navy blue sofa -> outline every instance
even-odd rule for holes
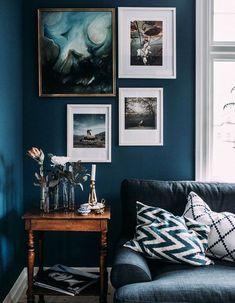
[[[211,303],[235,303],[235,263],[229,262],[215,261],[214,265],[199,267],[195,267],[190,265],[169,263],[156,260],[151,260],[147,259],[142,255],[122,246],[127,240],[132,238],[135,232],[136,220],[136,200],[140,201],[148,205],[157,206],[165,209],[177,215],[182,215],[187,201],[187,196],[190,191],[194,191],[207,202],[211,209],[218,212],[227,211],[235,213],[235,184],[225,183],[209,183],[189,181],[156,181],[131,179],[123,181],[121,186],[122,204],[122,230],[111,272],[111,282],[115,289],[114,300],[115,303]]]

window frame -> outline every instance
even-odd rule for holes
[[[213,40],[213,5],[214,0],[196,0],[196,109],[195,107],[196,115],[196,135],[195,142],[196,146],[195,151],[195,179],[198,181],[213,181],[211,177],[213,138],[213,62],[216,60],[235,60],[235,42],[217,42]]]

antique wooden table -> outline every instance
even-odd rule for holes
[[[43,235],[45,231],[65,231],[94,232],[98,232],[101,234],[100,241],[100,277],[99,281],[98,294],[100,297],[100,303],[107,303],[107,295],[108,279],[106,259],[107,259],[107,239],[108,221],[110,218],[110,209],[106,207],[103,214],[90,213],[89,215],[80,215],[74,212],[58,212],[44,213],[37,210],[28,212],[22,217],[25,222],[25,229],[28,235],[28,262],[27,266],[28,272],[28,279],[27,302],[32,303],[34,302],[34,295],[39,295],[39,302],[44,302],[44,295],[56,295],[60,294],[33,286],[33,280],[35,257],[35,232],[37,233],[39,245],[38,244],[39,267],[39,271],[43,271]]]

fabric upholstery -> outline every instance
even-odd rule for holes
[[[151,272],[151,280],[143,282],[132,282],[132,276],[135,270],[133,269],[130,274],[126,275],[124,268],[128,268],[128,265],[122,267],[124,270],[118,270],[118,263],[114,263],[114,268],[113,266],[111,276],[115,277],[116,282],[116,289],[114,299],[115,303],[235,303],[235,263],[224,261],[216,261],[214,265],[209,266],[197,267],[185,264],[177,264],[162,262],[155,260],[146,260],[146,264],[142,259],[141,263]],[[121,190],[122,204],[122,236],[127,240],[132,238],[135,232],[136,222],[136,201],[141,201],[145,204],[160,207],[180,216],[183,214],[187,201],[188,194],[192,191],[198,194],[208,205],[213,211],[220,212],[225,211],[235,213],[235,184],[186,181],[164,181],[129,179],[122,182]],[[115,261],[119,259],[119,252],[126,263],[128,258],[123,255],[136,252],[126,248],[117,251]],[[124,286],[118,286],[118,282],[122,280],[124,274],[126,277],[124,283],[119,284]],[[129,259],[132,260],[132,255]]]
[[[148,206],[137,201],[137,223],[136,232],[134,238],[124,244],[124,246],[141,253],[145,256],[175,263],[188,263],[197,266],[209,265],[213,262],[204,255],[208,245],[208,236],[210,229],[208,226],[197,222],[191,219],[175,216],[171,213],[167,211],[157,207]],[[187,224],[190,228],[189,230]]]
[[[206,224],[212,228],[209,234],[209,244],[207,254],[212,257],[221,259],[222,260],[235,261],[235,214],[227,212],[222,212],[220,213],[212,211],[204,200],[199,197],[196,193],[192,192],[188,195],[188,202],[185,208],[184,215],[186,217],[191,218],[199,222]]]
[[[130,284],[122,287],[117,290],[114,297],[114,303],[121,303],[186,303],[235,303],[235,298],[234,284],[235,278],[235,269],[234,267],[221,264],[217,264],[212,266],[198,267],[193,267],[189,265],[165,263],[161,262],[161,266],[156,260],[156,270],[152,272],[153,280],[150,282]]]
[[[175,215],[181,216],[183,214],[187,201],[187,197],[190,192],[193,191],[206,201],[210,208],[218,212],[226,211],[235,213],[235,183],[196,182],[192,181],[165,181],[149,180],[127,179],[122,182],[121,188],[122,212],[122,233],[124,237],[132,238],[135,232],[136,220],[136,201],[140,201],[145,204],[162,208],[171,212]]]
[[[123,245],[128,239],[121,239],[117,246],[115,259],[113,263],[110,279],[112,284],[116,289],[124,285],[132,283],[143,282],[147,282],[152,280],[151,273],[146,260],[142,255],[138,253],[127,248],[123,247]]]

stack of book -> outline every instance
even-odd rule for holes
[[[74,296],[80,293],[84,289],[90,285],[97,282],[99,275],[83,271],[69,267],[59,264],[53,266],[46,270],[44,270],[37,275],[34,281],[34,285],[45,288],[60,292],[65,294]]]

